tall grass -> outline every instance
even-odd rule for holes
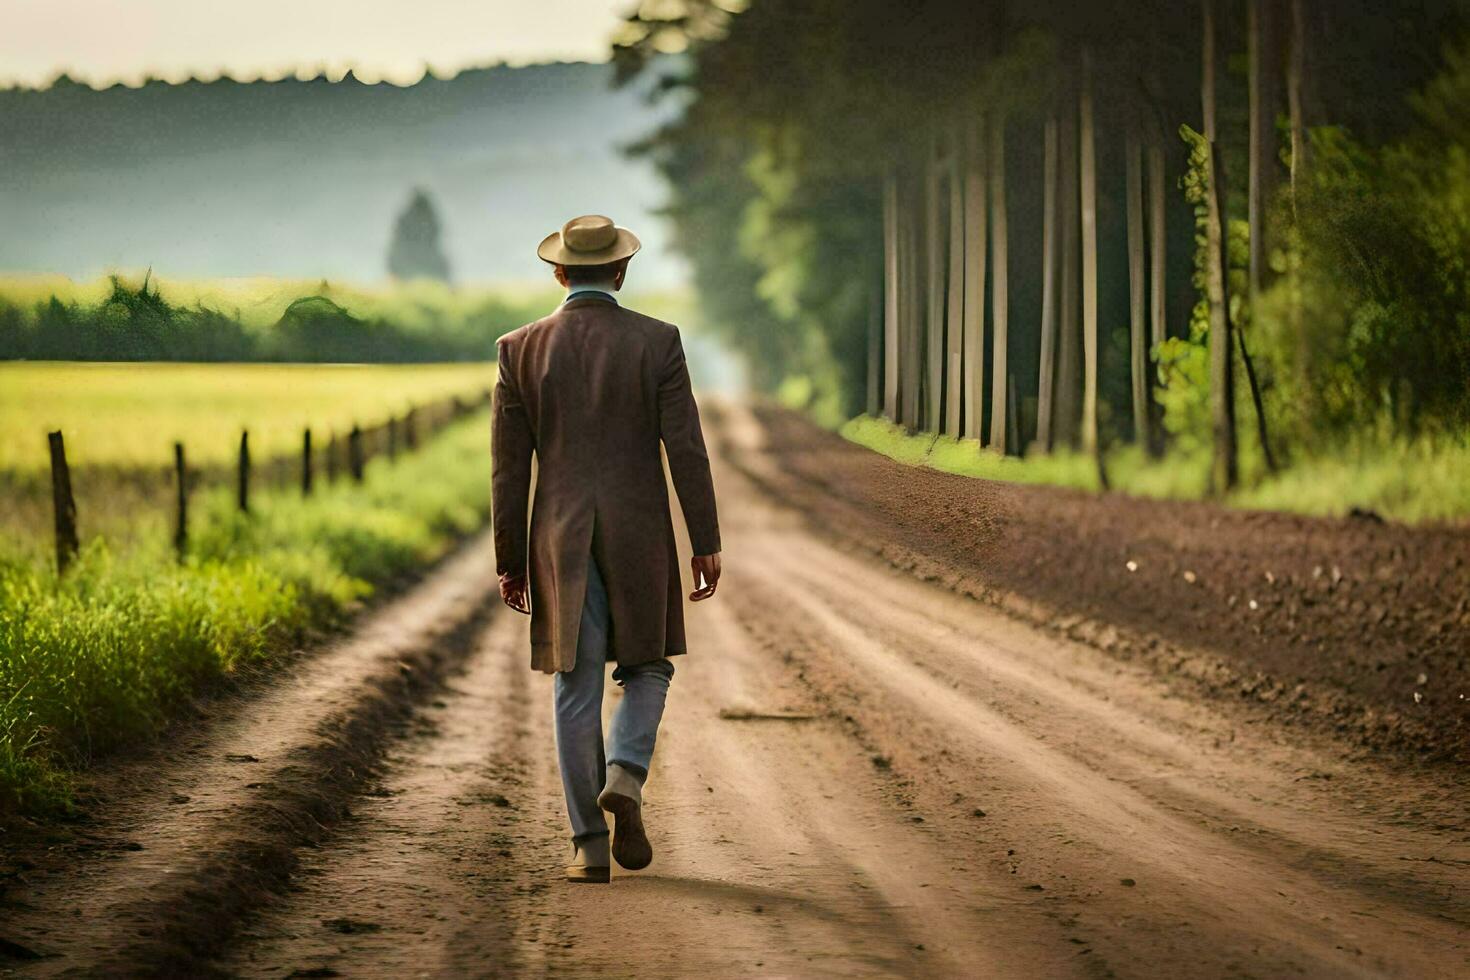
[[[178,564],[164,542],[115,555],[104,537],[91,541],[74,567],[60,578],[44,564],[16,554],[0,554],[0,812],[54,813],[70,807],[70,773],[103,751],[158,731],[199,693],[244,666],[278,659],[311,633],[331,627],[379,585],[442,554],[454,539],[482,524],[488,512],[489,457],[486,421],[475,416],[447,430],[418,453],[372,464],[366,484],[338,483],[307,499],[288,492],[261,495],[253,515],[238,514],[224,490],[202,495],[192,550],[186,562]]]

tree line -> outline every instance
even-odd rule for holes
[[[416,309],[414,325],[396,322],[392,317],[359,315],[325,295],[307,295],[292,301],[274,323],[264,327],[248,325],[240,314],[203,305],[175,304],[147,276],[136,286],[113,275],[109,295],[96,304],[51,297],[28,307],[0,298],[0,359],[126,361],[364,363],[424,363],[485,360],[493,355],[495,339],[504,332],[541,314],[535,302],[505,304],[490,299],[463,314],[428,317]]]
[[[969,438],[1002,453],[1066,448],[1094,455],[1105,481],[1103,447],[1125,443],[1209,459],[1213,486],[1222,492],[1239,481],[1243,458],[1257,471],[1285,466],[1292,456],[1360,438],[1466,431],[1470,410],[1470,10],[1462,0],[1264,0],[880,3],[875,0],[679,0],[646,4],[625,23],[614,58],[624,78],[653,71],[685,99],[682,116],[640,145],[669,179],[677,244],[689,255],[710,321],[749,356],[758,383],[803,392],[827,415],[882,414],[907,427]],[[673,67],[657,53],[685,51]]]

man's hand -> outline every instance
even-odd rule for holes
[[[721,557],[719,552],[709,555],[695,556],[690,560],[696,590],[689,595],[690,601],[700,601],[714,596],[721,573]],[[700,587],[701,580],[705,584]]]
[[[527,579],[525,573],[515,574],[500,574],[499,581],[501,595],[505,603],[514,610],[524,614],[530,614],[527,591]]]

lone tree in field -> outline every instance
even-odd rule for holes
[[[450,266],[441,246],[441,223],[433,203],[424,189],[416,189],[407,207],[397,217],[389,248],[387,261],[389,274],[398,279],[426,278],[448,282],[450,278]]]

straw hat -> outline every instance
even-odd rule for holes
[[[614,225],[610,218],[599,215],[587,215],[570,219],[562,228],[543,239],[537,250],[537,256],[548,263],[567,266],[584,266],[603,265],[631,257],[641,248],[641,243],[631,230]]]

